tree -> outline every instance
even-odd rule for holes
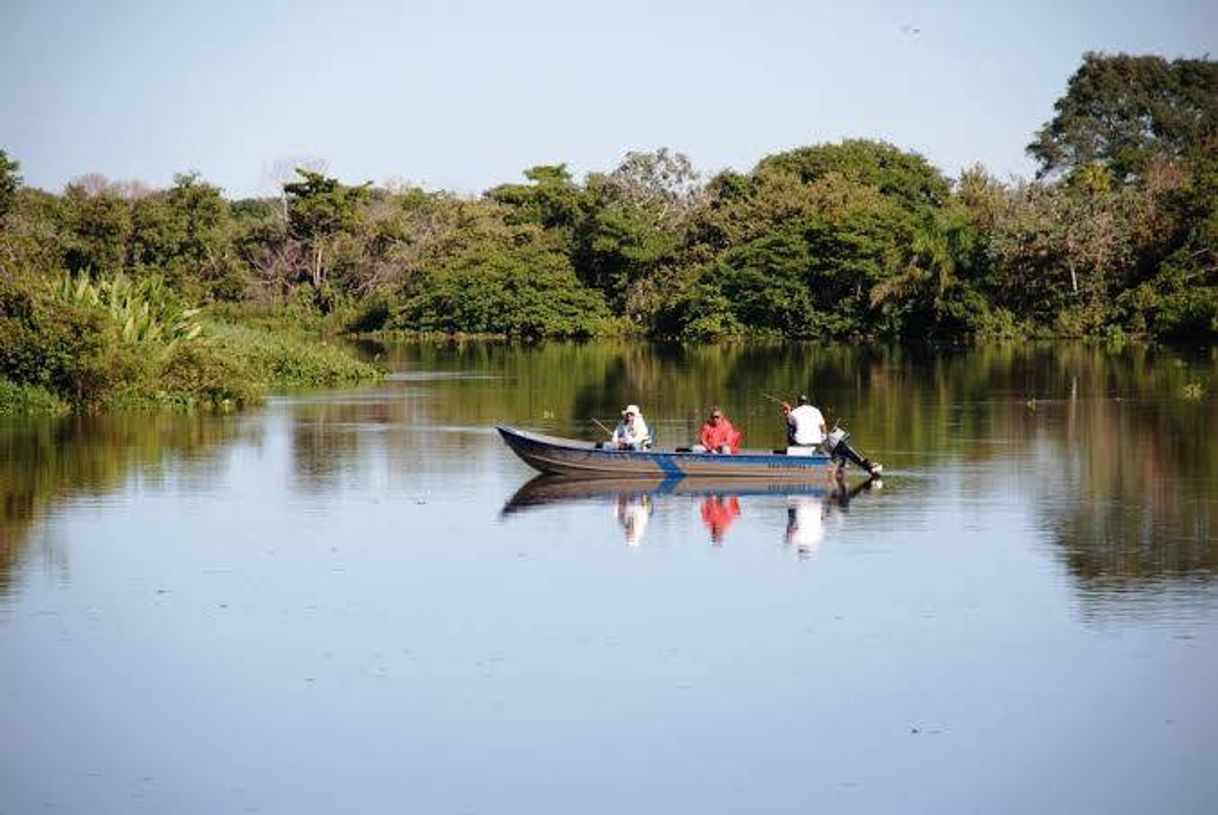
[[[890,144],[880,141],[854,139],[835,144],[824,144],[801,148],[763,158],[757,170],[774,169],[793,174],[805,183],[811,183],[835,173],[850,181],[876,188],[885,197],[893,198],[906,208],[913,209],[929,206],[941,206],[949,196],[949,185],[941,172],[917,153],[902,151]]]
[[[517,239],[506,245],[492,241],[475,243],[424,274],[416,288],[418,293],[407,298],[394,322],[397,327],[429,331],[505,334],[521,338],[589,336],[602,332],[610,315],[599,292],[582,287],[573,272],[568,257],[548,246],[533,226],[517,234]]]
[[[871,306],[883,312],[892,331],[904,339],[954,339],[976,332],[982,325],[989,308],[971,278],[981,264],[982,246],[972,220],[972,213],[960,202],[927,215],[917,223],[905,250],[904,266],[901,270],[879,282],[870,292]]]
[[[1026,149],[1040,164],[1039,177],[1075,172],[1093,163],[1107,167],[1117,181],[1126,182],[1141,178],[1154,160],[1178,161],[1218,134],[1218,62],[1205,59],[1178,59],[1170,62],[1158,56],[1108,55],[1088,51],[1081,66],[1069,80],[1066,92],[1055,104],[1056,115],[1038,131],[1036,139]]]
[[[116,186],[110,184],[99,176],[93,175],[80,178],[68,185],[62,198],[61,215],[65,232],[64,265],[71,271],[116,272],[125,268],[132,229],[132,202],[124,197]]]
[[[514,224],[535,224],[544,228],[558,247],[569,252],[572,236],[583,212],[583,191],[573,180],[565,164],[536,166],[523,172],[531,184],[505,184],[494,188],[485,193],[488,199],[506,206],[509,212],[508,222]]]
[[[22,183],[22,178],[18,173],[19,165],[17,161],[10,159],[4,150],[0,150],[0,220],[9,212],[13,205],[18,191]]]
[[[1044,328],[1075,335],[1103,327],[1118,289],[1127,283],[1133,267],[1132,219],[1133,191],[1125,188],[1106,190],[1100,188],[1061,184],[1048,185],[1027,184],[1013,190],[989,237],[989,251],[994,263],[994,295],[1000,305]]]
[[[638,206],[656,210],[663,217],[670,217],[683,212],[696,202],[701,190],[699,175],[685,154],[670,151],[665,147],[652,152],[628,152],[617,168],[603,179],[603,188],[616,199],[630,202]]]
[[[713,285],[728,298],[735,320],[745,326],[793,337],[847,336],[898,333],[897,313],[890,305],[880,310],[869,295],[879,283],[904,271],[904,249],[918,220],[934,213],[951,194],[946,179],[917,154],[903,153],[883,143],[855,140],[836,145],[818,145],[764,158],[748,177],[726,172],[710,182],[706,202],[692,219],[691,234],[715,247]]]
[[[586,180],[586,215],[577,231],[575,265],[584,283],[602,290],[615,310],[624,311],[638,286],[672,262],[683,241],[687,217],[699,200],[701,192],[697,174],[687,156],[662,148],[653,152],[629,152],[613,173],[591,173]]]
[[[235,277],[229,250],[231,243],[231,218],[228,205],[219,188],[202,181],[197,173],[177,174],[173,188],[143,197],[134,202],[131,259],[133,266],[155,269],[177,288],[197,288],[203,284],[214,294],[227,294],[229,299],[242,288]]]
[[[370,183],[354,187],[343,186],[338,180],[313,171],[301,168],[296,171],[302,180],[284,184],[284,191],[288,201],[289,234],[308,245],[311,253],[311,277],[314,288],[320,289],[324,280],[324,257],[326,250],[341,232],[353,228],[359,215],[359,205],[367,196]]]

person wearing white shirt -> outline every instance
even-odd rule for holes
[[[649,430],[638,406],[630,404],[622,412],[622,417],[613,432],[610,442],[612,448],[620,450],[643,450],[650,446],[651,440]]]
[[[788,441],[791,446],[812,446],[822,444],[827,433],[827,429],[823,415],[820,410],[810,404],[807,394],[801,394],[798,398],[798,406],[793,408],[786,402],[782,403],[783,412],[786,420]]]

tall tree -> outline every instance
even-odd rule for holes
[[[220,189],[203,181],[198,173],[176,174],[173,188],[144,196],[134,202],[131,256],[132,265],[153,269],[164,275],[176,288],[196,288],[202,283],[210,284],[224,276],[229,259],[231,220],[228,203],[223,198]]]
[[[849,181],[875,188],[886,197],[894,199],[907,209],[942,205],[949,197],[949,185],[941,172],[917,153],[903,151],[886,142],[851,138],[838,144],[823,144],[801,148],[763,158],[757,170],[773,169],[796,175],[803,183],[811,183],[837,173]]]
[[[71,271],[90,270],[96,272],[113,272],[125,269],[132,230],[132,201],[123,195],[123,187],[108,182],[100,176],[91,175],[75,180],[66,187],[61,204],[61,216],[65,233],[63,263]]]
[[[311,279],[315,288],[320,288],[324,280],[324,258],[326,249],[341,231],[353,228],[358,217],[360,204],[368,195],[369,184],[352,187],[342,185],[338,180],[310,170],[297,169],[302,180],[285,184],[284,191],[288,199],[289,230],[292,236],[306,243],[311,251]]]
[[[1206,59],[1178,59],[1171,62],[1156,56],[1108,55],[1088,51],[1081,66],[1069,80],[1066,92],[1055,104],[1056,115],[1038,131],[1036,139],[1026,149],[1040,163],[1039,176],[1068,174],[1092,164],[1105,165],[1119,182],[1138,180],[1155,160],[1175,161],[1200,148],[1218,132],[1218,62]]]

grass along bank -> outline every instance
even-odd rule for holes
[[[165,406],[228,410],[259,403],[270,390],[306,387],[330,387],[376,381],[384,375],[378,368],[356,360],[335,346],[301,336],[272,333],[207,318],[202,312],[186,304],[156,277],[136,281],[123,275],[66,274],[53,283],[9,272],[0,274],[0,412],[13,413]]]

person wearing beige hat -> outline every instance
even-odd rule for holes
[[[612,447],[619,450],[643,450],[650,446],[650,435],[649,430],[638,406],[631,403],[622,411],[621,418],[614,430],[610,442]]]

